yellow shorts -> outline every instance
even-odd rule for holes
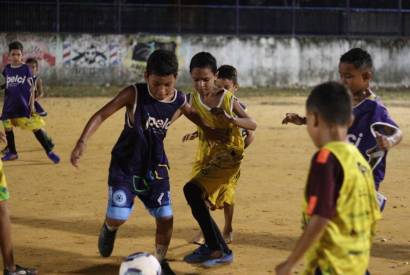
[[[225,204],[229,205],[233,205],[235,202],[235,193],[237,185],[240,175],[240,170],[235,177],[227,184],[223,184],[218,190],[212,194],[209,195],[207,199],[211,206],[216,209],[220,209],[224,208]]]
[[[223,206],[224,197],[228,201],[233,203],[234,191],[240,169],[241,161],[243,157],[243,149],[239,149],[231,148],[231,149],[215,153],[206,163],[195,163],[193,168],[194,174],[191,180],[200,186],[205,191],[205,195],[204,199],[211,198],[209,201],[212,205],[212,207],[216,207],[216,200],[221,201]],[[220,197],[220,199],[216,198]]]
[[[0,160],[0,201],[4,201],[9,199],[9,194],[7,186],[7,184],[3,169],[3,165]]]
[[[25,117],[21,117],[4,120],[3,121],[3,125],[5,129],[11,129],[14,127],[18,127],[24,130],[35,130],[43,128],[45,126],[45,122],[42,117],[41,118],[38,114],[34,114],[29,118]]]

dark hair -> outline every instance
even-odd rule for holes
[[[366,51],[360,48],[354,48],[343,54],[340,58],[340,63],[344,63],[353,64],[356,69],[368,69],[372,70],[373,68],[373,62],[371,57],[369,53]]]
[[[155,74],[153,75],[164,76],[173,75],[176,77],[178,73],[178,61],[175,53],[167,50],[158,49],[153,52],[149,57],[147,61],[146,72],[148,75]]]
[[[17,41],[14,41],[10,43],[9,46],[9,52],[11,52],[13,50],[19,50],[23,51],[23,46],[21,42]]]
[[[35,64],[38,68],[38,62],[36,58],[27,58],[26,62],[24,63],[29,64]]]
[[[309,112],[315,112],[323,119],[327,122],[331,124],[344,125],[348,125],[350,121],[352,113],[352,106],[351,99],[350,95],[347,90],[342,84],[335,82],[330,81],[321,84],[313,88],[306,102],[306,107]]]
[[[223,79],[227,79],[231,80],[236,86],[238,84],[237,77],[237,72],[236,68],[230,65],[223,65],[219,67],[217,72],[218,74],[218,78]]]
[[[190,64],[190,71],[191,73],[194,68],[209,68],[215,75],[217,71],[217,62],[214,56],[208,52],[199,52],[192,57]]]

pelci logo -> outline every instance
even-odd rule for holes
[[[15,76],[7,77],[6,83],[7,87],[13,87],[18,85],[19,84],[23,84],[26,80],[26,76],[23,77],[16,75]]]
[[[165,121],[161,119],[157,119],[153,117],[151,117],[148,113],[148,118],[146,122],[146,129],[150,128],[150,127],[154,128],[163,129],[167,130],[171,124],[168,118]]]

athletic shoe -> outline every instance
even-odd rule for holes
[[[47,153],[48,158],[55,164],[58,164],[60,161],[60,157],[58,155],[51,151],[52,152]]]
[[[24,267],[17,265],[16,266],[16,271],[12,272],[13,271],[9,271],[6,269],[4,269],[4,275],[37,275],[38,273],[37,269]]]
[[[221,257],[212,259],[209,259],[201,263],[201,266],[204,267],[208,268],[215,267],[222,265],[229,264],[233,262],[233,252],[228,253],[223,253],[223,255]]]
[[[14,153],[8,152],[0,159],[3,161],[11,161],[16,160],[18,159],[18,155]]]
[[[1,151],[2,154],[5,154],[9,152],[9,150],[8,146],[5,146]]]
[[[200,246],[190,254],[189,254],[184,257],[184,261],[188,263],[201,263],[209,259],[210,256],[213,251],[209,249],[207,245],[206,246],[205,244]]]
[[[111,254],[113,250],[117,230],[113,231],[110,231],[107,227],[105,223],[104,223],[101,229],[98,241],[98,248],[99,252],[102,257],[109,257]]]
[[[160,262],[162,272],[161,275],[176,275],[176,274],[171,268],[167,260],[163,260],[162,262],[161,260],[161,264]]]
[[[43,117],[47,116],[48,113],[46,111],[38,113],[39,116]]]

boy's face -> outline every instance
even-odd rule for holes
[[[224,78],[217,78],[215,82],[216,86],[220,88],[222,88],[228,90],[232,92],[236,92],[238,89],[238,87],[232,80]]]
[[[342,82],[349,90],[353,94],[363,91],[369,87],[369,83],[371,79],[371,71],[364,69],[357,69],[353,64],[347,63],[339,63],[339,74]]]
[[[9,53],[9,59],[11,64],[14,65],[18,65],[22,63],[22,61],[23,55],[21,50],[17,49],[12,49]]]
[[[173,74],[165,76],[160,76],[153,74],[147,75],[149,74],[145,73],[145,79],[148,84],[151,95],[158,100],[163,100],[173,96],[175,91],[175,88],[176,78]]]
[[[213,90],[215,86],[216,75],[214,74],[210,68],[194,68],[191,72],[191,78],[192,78],[195,90],[202,94],[202,93],[206,93],[213,92]]]
[[[31,70],[31,71],[33,75],[37,75],[38,71],[38,69],[37,64],[33,63],[27,63],[27,64]]]

